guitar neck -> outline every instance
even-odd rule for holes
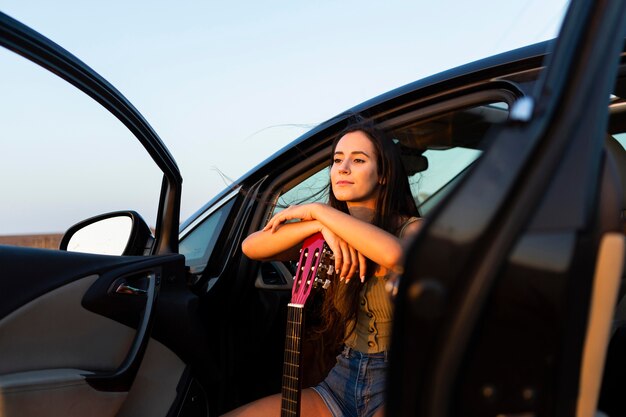
[[[288,306],[288,320],[287,325],[284,357],[282,387],[281,417],[289,417],[294,416],[299,417],[300,413],[301,387],[301,341],[303,329],[304,313],[304,307],[313,287],[319,283],[323,283],[322,288],[326,288],[330,283],[328,276],[333,274],[330,262],[332,255],[325,242],[321,233],[317,233],[304,240],[293,285],[291,302]]]
[[[288,304],[288,318],[286,332],[283,370],[282,387],[281,417],[290,417],[294,416],[299,417],[300,413],[301,383],[301,341],[304,317],[304,306],[299,304]]]

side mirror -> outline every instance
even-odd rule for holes
[[[143,255],[150,247],[154,239],[150,229],[141,216],[133,211],[119,211],[96,216],[80,222],[69,228],[61,240],[60,249],[65,251],[109,255]]]

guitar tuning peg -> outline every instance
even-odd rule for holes
[[[330,285],[331,283],[332,282],[328,279],[326,279],[322,286],[322,288],[326,290]]]

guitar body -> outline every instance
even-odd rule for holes
[[[291,301],[288,305],[288,312],[285,347],[282,386],[281,417],[300,416],[301,387],[301,364],[302,334],[304,326],[304,308],[313,288],[321,286],[325,289],[330,283],[330,277],[333,273],[332,254],[320,233],[316,233],[304,241],[292,290],[292,296]]]

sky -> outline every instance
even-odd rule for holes
[[[556,36],[568,2],[564,0],[500,0],[328,1],[212,1],[111,0],[98,2],[71,0],[0,0],[0,10],[52,39],[88,64],[121,91],[152,125],[176,159],[184,179],[181,221],[188,217],[226,185],[312,127],[372,97],[440,71]],[[86,154],[56,151],[49,143],[69,142],[70,130],[93,129],[90,135],[102,141],[125,135],[115,123],[104,122],[95,129],[101,118],[86,113],[98,112],[88,100],[76,97],[63,85],[49,81],[50,75],[28,69],[32,64],[14,63],[10,53],[0,54],[0,112],[3,116],[4,173],[20,171],[19,180],[9,188],[0,211],[0,234],[62,231],[81,218],[124,207],[136,209],[152,223],[158,194],[158,171],[151,186],[138,186],[150,170],[135,162],[143,157],[139,149],[114,153],[95,147]],[[86,179],[114,163],[123,168],[101,177],[119,181],[114,188]],[[27,134],[49,141],[16,151],[6,138],[25,137],[18,142],[28,143]],[[63,111],[66,127],[54,137],[60,116],[56,112]],[[127,203],[112,203],[111,194],[128,195]],[[29,167],[46,167],[36,175],[23,170],[25,158]],[[60,177],[45,174],[58,166],[66,167]],[[25,120],[25,111],[35,108],[42,114]],[[94,168],[97,158],[102,168]]]

